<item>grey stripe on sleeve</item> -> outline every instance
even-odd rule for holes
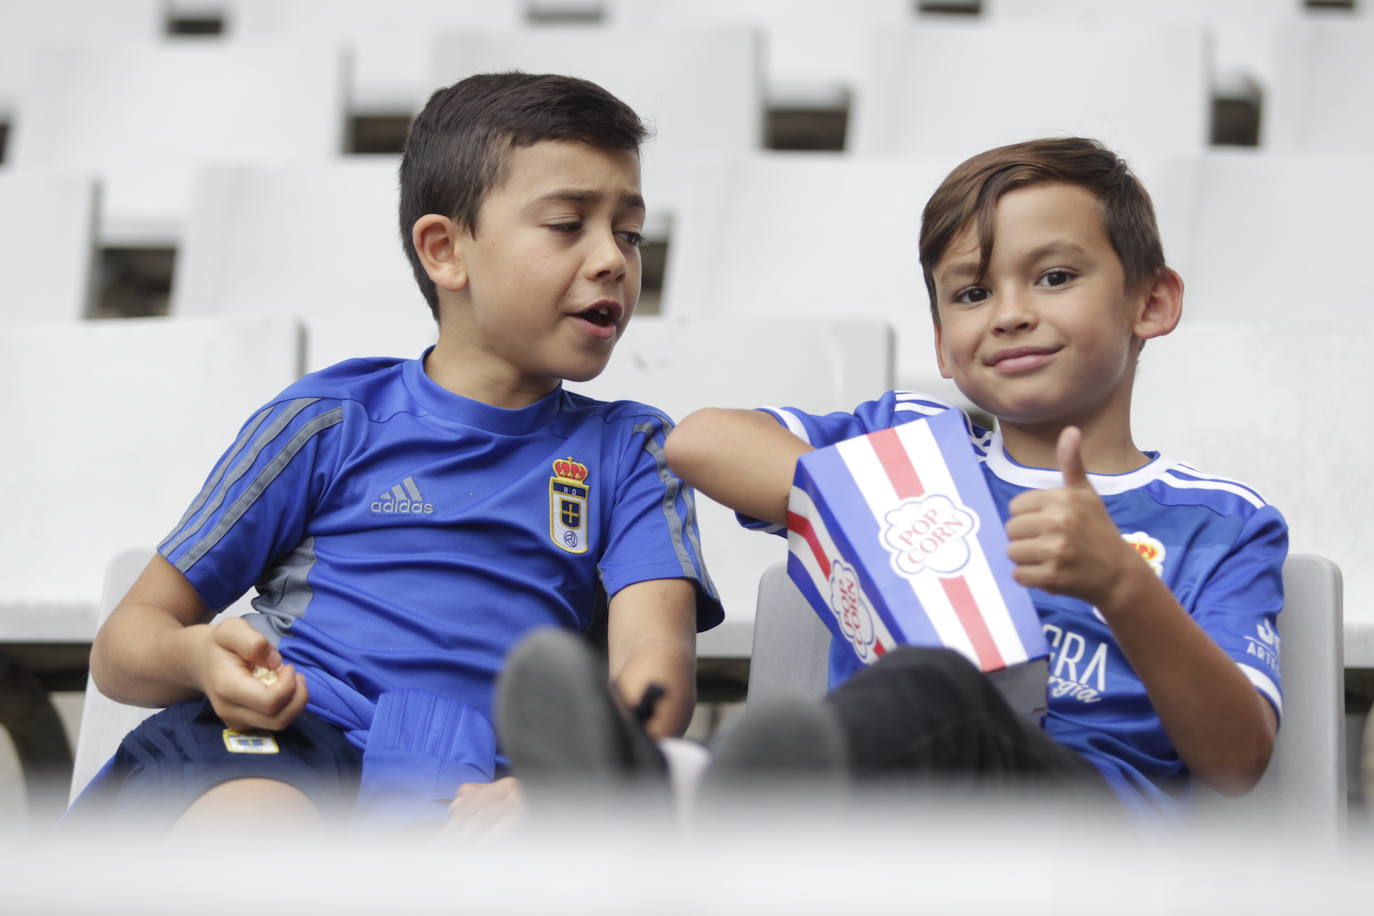
[[[184,573],[217,543],[258,498],[313,436],[343,420],[343,408],[337,407],[312,419],[300,428],[286,445],[258,475],[220,519],[214,528],[179,559],[175,566]]]
[[[266,419],[270,411],[265,409],[260,411],[244,429],[223,460],[206,483],[168,536],[168,540],[177,536],[191,519],[201,508],[222,479],[227,469],[231,467],[241,451]]]
[[[225,494],[232,485],[249,471],[261,453],[302,410],[319,400],[318,398],[292,400],[255,441],[250,451],[233,469],[220,487],[216,489],[214,499],[205,506],[197,524],[186,526],[162,548],[165,553],[171,553],[191,536],[214,512],[223,502]]]
[[[683,488],[682,482],[668,467],[663,449],[653,436],[663,427],[657,424],[643,422],[634,427],[635,432],[645,436],[644,448],[655,459],[657,475],[664,486],[662,508],[669,530],[675,552],[685,576],[695,578],[699,572],[702,582],[713,595],[716,590],[710,580],[695,532],[684,521],[677,509],[677,499]],[[697,556],[701,561],[699,567],[693,564],[684,542],[684,529]],[[690,514],[692,504],[689,497],[688,505]]]

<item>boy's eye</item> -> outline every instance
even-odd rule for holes
[[[617,232],[617,236],[626,244],[631,247],[636,248],[640,247],[644,240],[642,234],[633,230],[622,230]]]
[[[578,231],[582,228],[582,223],[578,221],[551,223],[549,227],[552,231],[563,233],[574,233]]]
[[[1052,269],[1042,274],[1039,281],[1040,285],[1048,287],[1055,287],[1062,286],[1073,280],[1075,275],[1070,271],[1063,269]]]
[[[953,302],[964,304],[977,304],[982,302],[989,298],[991,294],[989,290],[983,287],[975,286],[962,289],[953,296]]]

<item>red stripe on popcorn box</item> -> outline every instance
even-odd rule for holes
[[[998,671],[1049,655],[1029,593],[1012,578],[1005,534],[959,413],[951,411],[816,450],[799,460],[789,513],[791,574],[835,635],[848,641],[862,662],[871,663],[896,644],[943,645],[959,651],[985,671]]]

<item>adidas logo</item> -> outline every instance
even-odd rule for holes
[[[373,514],[433,514],[435,509],[433,504],[425,501],[412,476],[407,476],[398,484],[392,486],[390,490],[371,503],[370,510]]]

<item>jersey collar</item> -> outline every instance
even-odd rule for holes
[[[1001,432],[997,430],[993,433],[987,449],[986,466],[999,479],[1018,486],[1036,489],[1049,489],[1062,487],[1062,473],[1056,469],[1032,468],[1015,462],[1006,452]],[[1087,478],[1099,495],[1114,495],[1136,489],[1158,478],[1170,464],[1157,452],[1145,451],[1150,460],[1141,467],[1127,473],[1114,475],[1089,473]]]
[[[409,361],[404,365],[403,374],[406,386],[416,402],[428,412],[441,418],[502,435],[524,435],[543,427],[560,411],[565,395],[561,386],[528,406],[516,409],[500,408],[453,393],[434,382],[424,371],[424,361],[432,346],[417,359]]]

